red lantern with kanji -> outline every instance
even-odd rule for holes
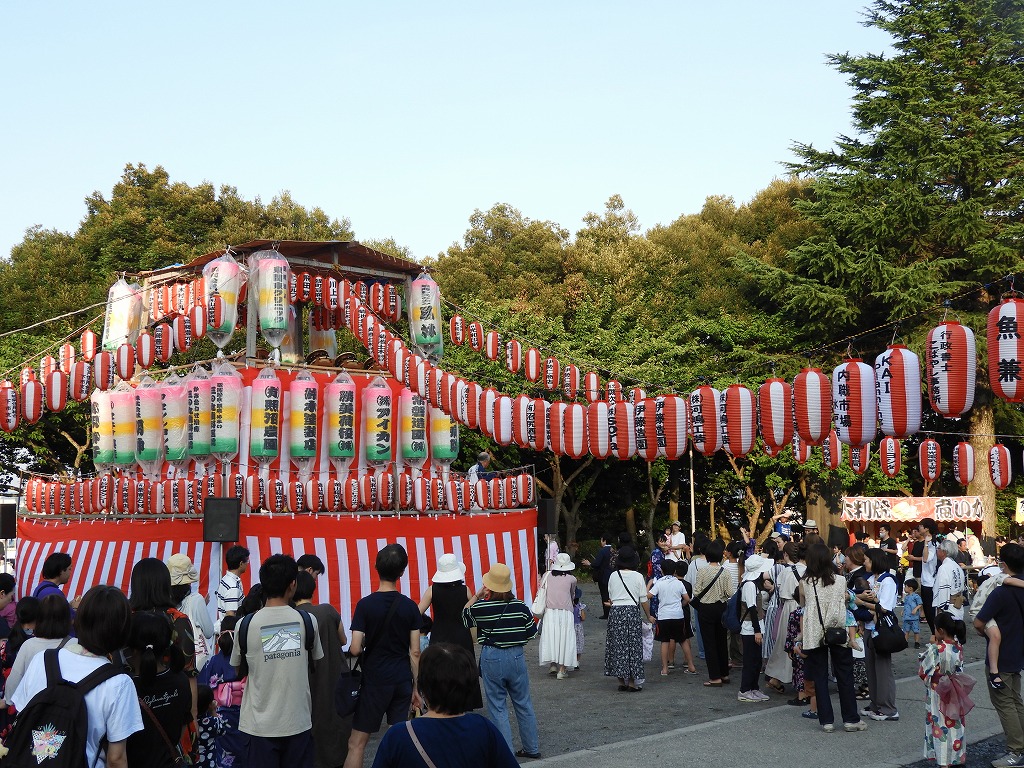
[[[164,323],[158,323],[153,330],[153,337],[155,360],[161,363],[167,363],[171,359],[174,349],[174,337],[171,325]]]
[[[586,400],[590,403],[595,402],[601,398],[600,378],[596,372],[589,372],[583,376],[583,389]]]
[[[710,456],[722,447],[723,439],[720,421],[720,392],[716,389],[707,385],[696,388],[689,396],[690,412],[690,433],[692,437],[694,447],[705,456]]]
[[[173,332],[174,348],[180,352],[186,352],[190,349],[193,342],[192,321],[190,314],[184,314],[176,317],[173,323]]]
[[[59,354],[59,364],[60,370],[66,374],[70,374],[76,359],[76,355],[74,347],[69,343],[65,343],[60,347]]]
[[[995,395],[1009,402],[1024,402],[1024,339],[1021,334],[1020,322],[1024,317],[1024,300],[1012,295],[1003,298],[1000,304],[992,309],[988,316],[987,331],[988,371],[991,387]]]
[[[927,482],[935,482],[941,473],[941,449],[939,443],[935,440],[930,438],[921,441],[918,450],[918,461],[921,475]]]
[[[1006,488],[1012,481],[1012,470],[1009,451],[1005,445],[997,444],[990,449],[989,454],[989,464],[990,472],[993,483],[997,489],[1002,490]]]
[[[611,454],[609,427],[609,407],[607,401],[598,401],[587,405],[587,422],[588,450],[596,459],[607,459]]]
[[[798,434],[794,433],[792,444],[795,460],[801,464],[805,463],[810,460],[812,446],[801,438]]]
[[[796,431],[807,447],[821,445],[829,434],[832,427],[832,418],[831,383],[819,368],[804,368],[795,378],[793,385],[793,394],[795,426]]]
[[[660,455],[665,446],[663,411],[660,424],[657,416],[659,409],[659,400],[655,398],[644,398],[633,404],[634,416],[635,441],[637,454],[646,461],[655,461]]]
[[[568,399],[574,399],[578,396],[580,388],[580,370],[575,364],[569,364],[564,367],[562,374],[563,391]]]
[[[833,370],[832,383],[832,401],[837,435],[842,443],[858,446],[873,442],[877,432],[877,408],[873,369],[858,358],[850,358],[839,365]]]
[[[903,439],[918,432],[921,424],[922,406],[921,374],[919,357],[904,346],[893,344],[874,360],[874,378],[880,428],[885,435]]]
[[[72,367],[70,375],[70,392],[71,398],[77,402],[82,402],[89,397],[93,388],[92,383],[92,365],[84,361],[77,361]]]
[[[849,463],[851,468],[856,474],[860,475],[865,473],[869,465],[870,457],[870,444],[866,444],[862,446],[851,446],[849,452]]]
[[[544,360],[543,367],[543,384],[546,389],[550,391],[554,391],[560,388],[561,383],[560,378],[560,365],[557,359],[549,356]]]
[[[97,349],[97,335],[91,329],[87,329],[82,332],[80,339],[80,348],[82,359],[91,363],[95,356]]]
[[[976,379],[976,346],[974,333],[971,329],[955,321],[945,321],[930,331],[927,338],[926,353],[928,391],[932,409],[948,418],[957,418],[973,407]]]
[[[342,510],[344,506],[345,485],[341,480],[333,479],[327,483],[326,492],[326,507],[328,511],[336,513]]]
[[[471,487],[473,506],[481,508],[497,508],[492,506],[491,480],[483,479],[478,479]]]
[[[490,437],[494,437],[495,419],[494,407],[497,400],[498,394],[497,390],[493,387],[487,387],[481,392],[478,410],[479,428],[483,433]]]
[[[466,393],[465,397],[466,403],[466,418],[465,425],[473,429],[480,429],[481,422],[479,410],[480,397],[483,391],[479,384],[475,382],[469,382],[466,388]]]
[[[147,369],[152,366],[156,358],[156,349],[155,340],[152,334],[145,332],[140,333],[136,341],[135,348],[135,358],[138,365],[143,368]],[[123,375],[122,378],[128,378]]]
[[[499,332],[491,330],[487,332],[485,336],[485,342],[484,351],[486,358],[492,361],[497,360],[501,350],[501,340]]]
[[[529,407],[531,414],[526,433],[529,445],[534,450],[543,451],[550,445],[549,436],[549,412],[552,405],[545,400],[538,398],[532,400]]]
[[[28,381],[35,379],[35,370],[31,367],[22,367],[19,377],[19,384],[24,385]]]
[[[791,443],[793,434],[793,395],[791,385],[783,379],[774,377],[769,379],[759,387],[757,397],[758,427],[769,455],[777,456],[783,448]]]
[[[756,436],[756,412],[754,395],[749,388],[740,384],[732,384],[721,393],[719,414],[723,438],[722,444],[724,449],[734,456],[745,456],[753,447]]]
[[[449,333],[451,342],[457,346],[461,346],[465,341],[465,321],[461,315],[454,315],[450,318],[449,325]]]
[[[676,460],[687,451],[687,441],[690,430],[690,409],[688,397],[672,394],[656,398],[655,420],[661,423],[660,429],[664,432],[665,447],[660,454],[669,460]]]
[[[576,459],[582,458],[587,452],[587,415],[586,406],[579,403],[568,403],[565,408],[563,415],[563,440],[565,453],[571,458]]]
[[[901,472],[902,456],[901,445],[899,439],[889,436],[885,436],[880,442],[879,452],[880,466],[882,473],[889,477],[895,477]]]
[[[620,382],[611,378],[607,383],[606,388],[606,398],[610,405],[616,403],[623,399],[622,390],[622,386]]]
[[[542,373],[542,367],[543,363],[541,354],[538,349],[532,347],[527,349],[525,357],[524,369],[527,380],[533,383],[539,382]]]
[[[531,415],[530,410],[531,398],[524,394],[516,397],[512,403],[512,439],[520,448],[527,448],[529,445],[527,434],[528,421]]]
[[[522,369],[523,361],[522,345],[518,341],[513,339],[508,342],[505,346],[506,368],[510,373],[517,374]]]
[[[842,444],[838,437],[836,430],[832,429],[829,433],[821,445],[823,465],[830,470],[836,470],[842,462]]]
[[[57,369],[57,363],[56,359],[49,355],[43,356],[40,361],[40,379],[44,381],[47,379],[50,373]]]
[[[245,504],[253,510],[257,510],[263,506],[264,498],[264,481],[256,474],[250,474],[245,478],[244,485],[244,498]]]
[[[19,392],[11,386],[5,386],[0,389],[0,428],[6,432],[10,432],[17,428],[19,422],[20,414]]]
[[[189,319],[190,323],[191,332],[193,339],[200,339],[204,337],[206,333],[207,321],[207,312],[204,306],[202,304],[191,307],[187,315]]]
[[[485,341],[482,325],[479,321],[473,321],[467,325],[467,331],[466,335],[468,344],[473,351],[479,352],[483,350]]]
[[[954,477],[957,482],[962,485],[967,485],[974,480],[975,466],[975,455],[973,446],[970,442],[960,442],[954,447],[953,456],[953,465]]]
[[[636,455],[635,417],[634,404],[627,401],[621,401],[609,406],[610,444],[612,455],[621,460],[627,460]]]

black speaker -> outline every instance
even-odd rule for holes
[[[17,505],[12,503],[10,504],[5,503],[0,508],[0,538],[5,539],[12,539],[17,537]]]
[[[241,501],[233,497],[228,498],[208,497],[204,501],[203,516],[203,532],[204,542],[236,542],[239,538],[239,527],[241,507]]]
[[[538,512],[538,535],[543,536],[549,534],[557,534],[557,518],[555,500],[550,498],[539,499]]]

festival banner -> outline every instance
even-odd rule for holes
[[[981,496],[964,496],[962,497],[843,497],[841,519],[845,521],[866,522],[913,522],[930,517],[939,522],[952,522],[983,521],[984,507]]]

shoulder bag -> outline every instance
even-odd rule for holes
[[[155,727],[166,747],[171,757],[173,768],[184,768],[193,765],[193,761],[186,756],[181,748],[180,744],[176,745],[172,743],[165,730],[160,723],[155,714],[141,696],[138,700],[140,707],[150,721]]]
[[[714,585],[725,571],[725,567],[720,567],[719,571],[704,589],[693,598],[693,602],[697,603],[699,607],[703,598]]]
[[[545,574],[531,607],[533,614],[538,617],[542,616],[546,608],[547,585],[549,574]]]
[[[370,651],[386,627],[390,625],[402,596],[399,592],[394,600],[382,624],[377,627],[372,638],[367,638],[362,651],[350,668],[348,663],[344,664],[335,686],[334,696],[335,708],[339,716],[344,717],[351,716],[356,710],[363,682],[360,667],[362,661]]]
[[[818,583],[816,580],[813,586],[815,601],[819,618],[824,634],[823,640],[825,645],[838,647],[847,645],[848,635],[845,627],[826,627],[824,623],[818,593]]]
[[[411,720],[407,720],[405,724],[407,731],[414,746],[422,759],[427,766],[427,768],[437,768],[436,764],[429,757],[414,731]]]

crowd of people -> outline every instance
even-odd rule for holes
[[[59,732],[26,741],[24,723],[54,689],[55,675],[77,684],[89,717],[83,741],[87,765],[176,767],[186,760],[206,768],[279,767],[360,768],[372,735],[391,725],[378,744],[373,766],[518,765],[518,759],[542,757],[525,647],[539,634],[536,661],[561,682],[580,669],[586,613],[573,559],[549,536],[533,605],[516,597],[509,567],[494,562],[475,591],[455,555],[444,554],[418,604],[398,589],[410,562],[401,544],[385,545],[375,557],[379,589],[357,601],[348,632],[336,607],[315,602],[316,581],[326,568],[315,555],[267,557],[248,594],[241,588],[250,553],[238,545],[225,551],[225,572],[208,600],[197,592],[198,574],[185,554],[134,563],[128,595],[109,585],[93,587],[78,601],[64,595],[74,563],[64,552],[50,555],[32,592],[16,602],[14,577],[0,573],[0,661],[4,674],[5,745],[51,758],[73,740]],[[861,540],[846,549],[827,547],[808,520],[801,538],[783,525],[760,544],[745,531],[729,543],[697,534],[689,542],[676,523],[666,530],[644,562],[630,534],[606,535],[589,566],[599,589],[606,630],[603,671],[624,694],[643,692],[648,662],[658,664],[660,675],[699,674],[696,663],[704,661],[707,689],[733,689],[740,703],[761,704],[779,693],[824,731],[865,732],[869,721],[899,721],[892,654],[911,644],[919,655],[919,673],[926,686],[924,754],[943,766],[963,764],[966,746],[965,717],[972,680],[962,673],[967,617],[988,643],[986,685],[1006,735],[1009,752],[992,766],[1024,765],[1024,710],[1019,683],[1024,660],[1024,545],[1003,544],[998,564],[971,573],[972,605],[960,541],[940,536],[933,520],[924,519],[902,547],[887,528],[876,541]],[[352,716],[342,717],[335,706],[336,686],[356,659],[363,681]],[[892,625],[903,644],[893,648]]]

